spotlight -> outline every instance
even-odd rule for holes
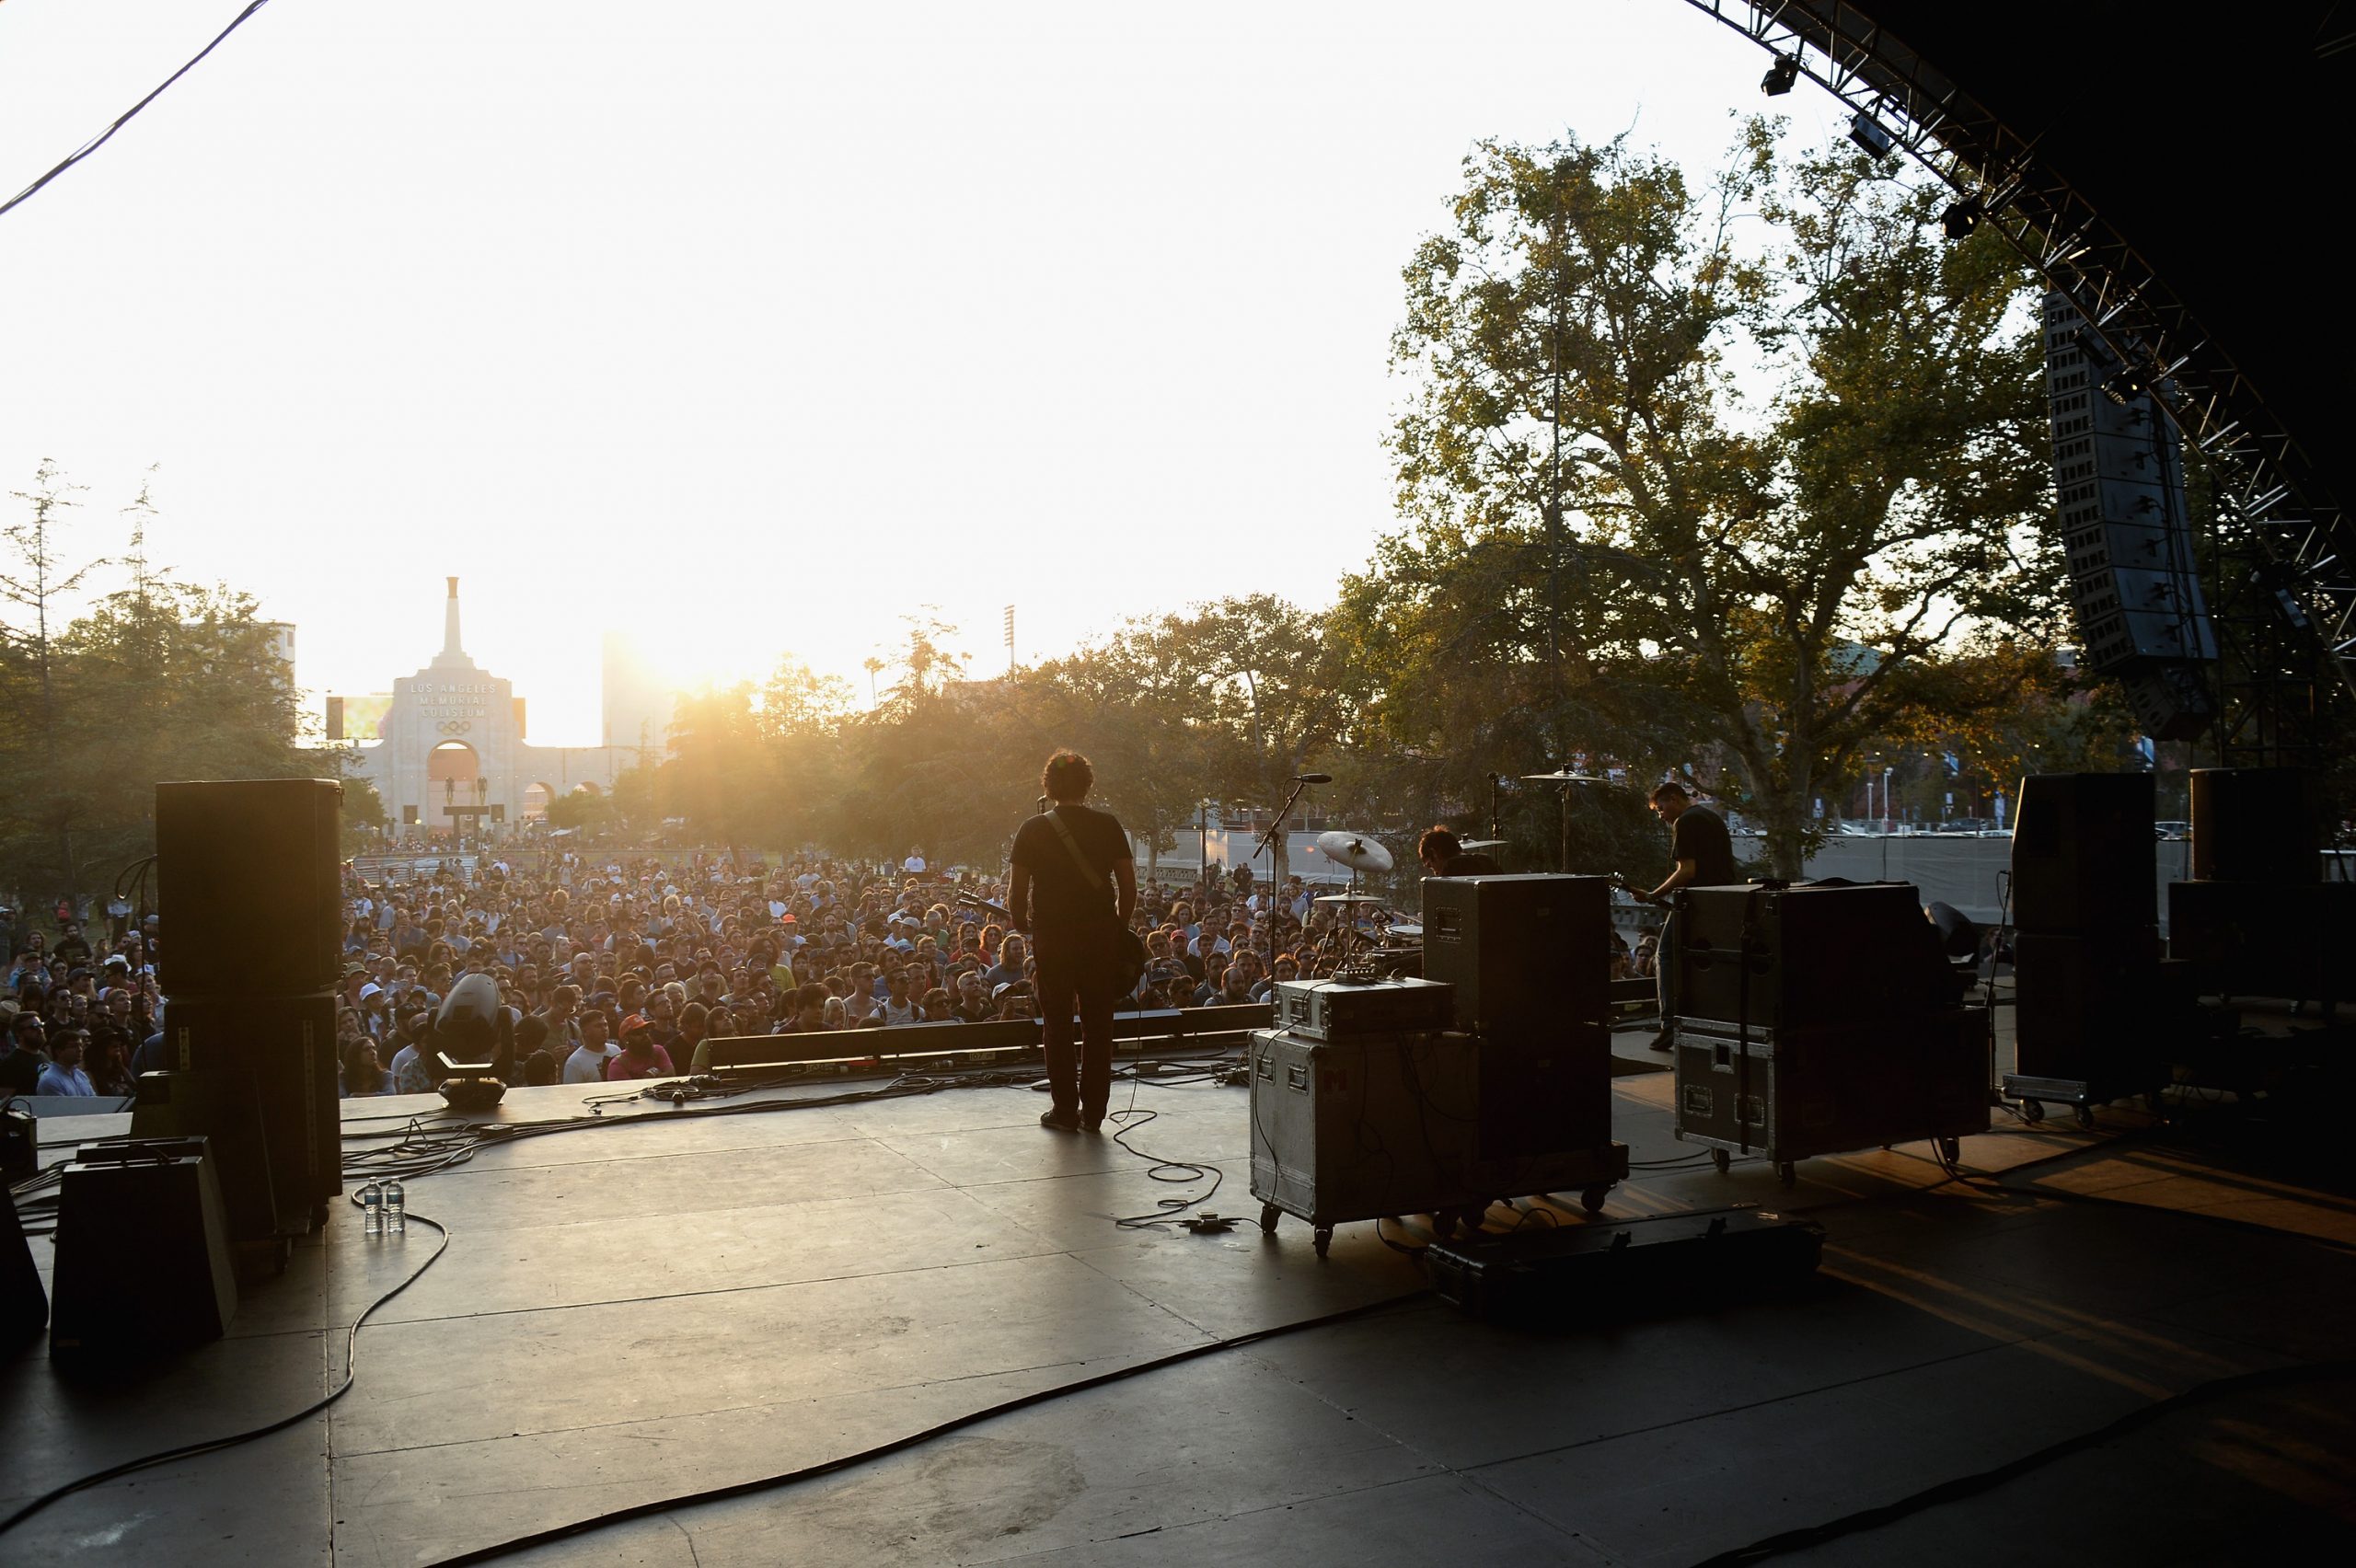
[[[1778,55],[1760,84],[1764,96],[1774,97],[1786,95],[1792,90],[1800,71],[1796,56]]]
[[[1894,136],[1866,111],[1859,110],[1853,120],[1849,132],[1849,139],[1874,158],[1877,160],[1887,157],[1894,147]]]
[[[2145,396],[2149,389],[2139,375],[2131,369],[2123,367],[2102,379],[2100,388],[2103,395],[2116,405],[2124,408],[2133,405]]]
[[[1941,220],[1945,234],[1951,240],[1963,240],[1975,232],[1984,214],[1985,210],[1981,196],[1971,193],[1945,209]]]

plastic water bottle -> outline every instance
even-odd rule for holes
[[[405,1235],[405,1191],[402,1183],[396,1178],[389,1178],[384,1183],[382,1196],[382,1209],[385,1233],[388,1235]]]
[[[383,1191],[376,1182],[371,1182],[363,1187],[359,1195],[364,1217],[364,1235],[372,1238],[381,1236],[384,1228]]]

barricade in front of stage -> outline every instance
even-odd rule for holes
[[[907,1071],[1013,1064],[1041,1058],[1042,1022],[1030,1019],[964,1023],[945,1021],[774,1035],[718,1037],[710,1042],[710,1069],[721,1078],[771,1077],[856,1071],[863,1067]],[[1180,1009],[1156,1009],[1116,1013],[1114,1031],[1115,1056],[1163,1056],[1221,1053],[1243,1045],[1253,1030],[1272,1027],[1272,1007],[1265,1002]]]

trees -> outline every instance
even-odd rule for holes
[[[1763,821],[1773,869],[1794,875],[1806,850],[1814,789],[1853,765],[1859,746],[1955,695],[1930,674],[1948,651],[2050,615],[2056,575],[2038,523],[2046,485],[2037,336],[2016,266],[1990,232],[1951,247],[1926,235],[1936,200],[1854,153],[1782,159],[1771,124],[1752,121],[1716,188],[1697,197],[1676,167],[1612,144],[1484,145],[1471,158],[1450,230],[1427,240],[1407,270],[1408,314],[1393,352],[1415,390],[1392,435],[1403,511],[1413,520],[1345,595],[1351,643],[1369,651],[1397,735],[1438,714],[1451,749],[1524,727],[1557,759],[1573,747],[1719,774],[1719,791]],[[1734,241],[1738,218],[1764,221],[1766,244],[1748,252]]]
[[[128,581],[94,600],[73,598],[105,561],[64,565],[61,514],[72,492],[52,465],[43,464],[31,492],[17,492],[26,511],[6,531],[12,558],[0,571],[0,592],[14,609],[0,641],[0,884],[77,897],[153,847],[153,785],[164,780],[307,776],[337,766],[334,756],[301,746],[294,690],[253,600],[228,589],[180,583],[149,567],[144,551],[145,495],[136,502]]]

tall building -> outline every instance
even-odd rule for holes
[[[636,638],[628,631],[607,630],[603,637],[601,663],[603,740],[606,747],[634,751],[644,748],[649,762],[658,762],[665,751],[676,706],[676,695],[650,671]]]
[[[551,800],[583,787],[603,792],[638,759],[634,748],[533,746],[524,741],[524,706],[509,681],[482,671],[463,650],[457,577],[447,579],[445,646],[426,666],[396,681],[370,742],[352,735],[359,773],[375,786],[390,825],[407,836],[459,832],[499,836],[544,813]]]

